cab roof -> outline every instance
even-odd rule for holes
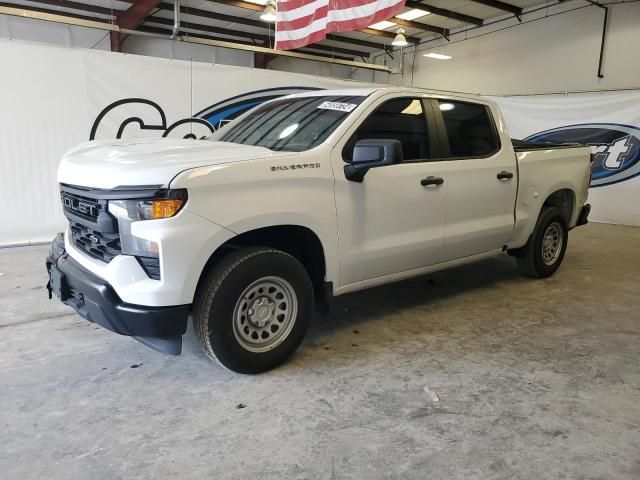
[[[379,86],[380,87],[335,89],[329,89],[313,90],[289,95],[285,98],[307,97],[314,96],[368,96],[376,92],[394,93],[399,92],[415,93],[422,94],[427,93],[474,97],[478,97],[480,95],[469,93],[413,87]]]

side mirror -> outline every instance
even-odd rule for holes
[[[369,169],[379,167],[390,165],[402,162],[403,158],[402,145],[400,141],[393,139],[365,139],[357,142],[354,148],[352,158],[352,162],[344,167],[345,177],[351,181],[361,183]]]

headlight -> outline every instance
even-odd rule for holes
[[[108,208],[109,212],[119,219],[124,219],[132,221],[147,220],[169,218],[178,213],[178,212],[186,202],[186,199],[156,199],[154,200],[110,200]]]
[[[170,190],[163,194],[162,198],[119,200],[109,200],[108,205],[108,211],[117,218],[120,236],[122,254],[146,257],[157,257],[159,248],[155,242],[133,236],[131,232],[131,226],[133,222],[139,221],[169,218],[175,216],[186,203],[187,199],[186,190]]]

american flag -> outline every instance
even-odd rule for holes
[[[405,0],[277,0],[277,6],[275,44],[276,49],[285,50],[299,48],[325,39],[327,33],[362,29],[370,25],[387,19],[399,13],[403,8]]]

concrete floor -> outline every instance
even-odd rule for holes
[[[505,257],[339,298],[330,317],[319,317],[297,355],[279,370],[257,376],[234,375],[214,365],[200,353],[189,331],[182,357],[166,356],[88,323],[56,301],[48,301],[43,290],[45,246],[0,250],[0,475],[1,479],[252,479],[385,479],[640,479],[640,229],[592,224],[572,232],[565,264],[552,279],[536,281],[520,277],[511,259]],[[425,386],[438,395],[439,403],[424,391]]]

